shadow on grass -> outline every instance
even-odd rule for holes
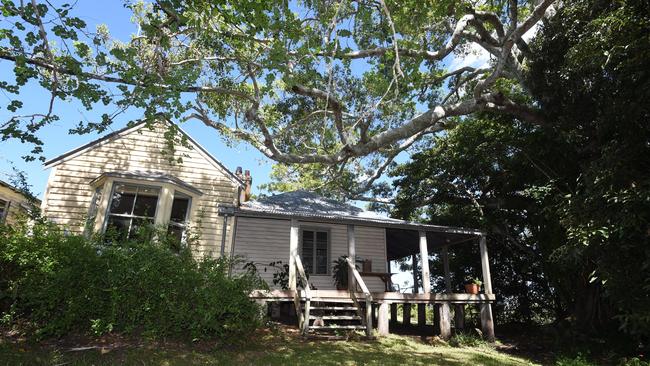
[[[250,341],[245,348],[234,350],[197,350],[190,347],[168,347],[157,345],[142,347],[126,347],[108,351],[99,349],[72,352],[51,347],[28,346],[16,344],[0,344],[0,365],[50,365],[54,364],[77,365],[111,365],[115,364],[162,365],[282,365],[293,364],[321,366],[334,365],[510,365],[527,365],[531,363],[526,360],[503,354],[488,348],[469,348],[435,347],[409,338],[398,336],[390,336],[373,342],[355,341],[306,341],[300,338],[278,334],[268,335]]]

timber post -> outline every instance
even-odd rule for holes
[[[440,337],[445,340],[448,340],[451,336],[450,308],[448,301],[443,303],[439,304],[438,311],[439,309],[439,316],[440,320],[438,325],[439,329]]]
[[[425,231],[419,231],[419,245],[420,249],[421,269],[421,281],[424,293],[427,294],[431,292],[430,275],[428,255],[428,247],[426,233]],[[415,268],[415,260],[413,264]],[[415,259],[415,255],[413,258]]]
[[[455,329],[460,330],[464,329],[464,318],[465,320],[464,310],[465,304],[455,304]]]
[[[388,316],[389,314],[388,309],[389,305],[387,302],[380,302],[378,307],[377,324],[377,331],[379,336],[385,336],[389,334],[389,323]]]
[[[298,251],[299,235],[299,227],[297,219],[291,219],[290,240],[290,247],[289,270],[289,289],[292,291],[296,291],[297,287],[296,269],[295,256],[298,256],[299,250]]]
[[[422,303],[418,303],[420,304],[417,304],[418,312],[418,327],[422,327],[426,326],[426,312],[427,304]]]
[[[348,258],[352,261],[353,265],[356,265],[356,247],[355,226],[353,225],[347,225],[348,252]],[[348,267],[348,287],[349,291],[356,291],[356,283],[354,275],[352,269]]]
[[[397,308],[398,304],[396,303],[390,303],[390,324],[394,326],[398,323],[397,318],[398,310]]]
[[[453,293],[452,289],[450,271],[449,259],[448,250],[448,245],[444,245],[442,248],[442,252],[441,253],[443,265],[446,290],[447,293]]]
[[[403,306],[403,325],[408,326],[412,325],[411,324],[411,304],[409,303],[404,303]]]
[[[479,241],[484,290],[485,294],[492,294],[492,287],[486,239],[486,235],[481,235]],[[494,342],[495,338],[493,315],[490,303],[483,303],[481,306],[480,313],[482,330],[484,335],[489,342]]]

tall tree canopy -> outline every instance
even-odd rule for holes
[[[116,106],[121,110],[140,107],[149,121],[161,115],[177,121],[195,119],[219,131],[226,138],[246,141],[278,163],[320,163],[329,178],[362,175],[366,180],[347,179],[347,191],[360,193],[366,190],[381,175],[397,154],[411,147],[424,136],[452,127],[458,117],[485,110],[511,114],[536,124],[544,121],[535,105],[521,95],[524,71],[532,50],[523,38],[544,16],[554,0],[528,1],[517,0],[373,1],[198,1],[158,0],[150,2],[124,2],[132,11],[139,30],[130,40],[113,39],[105,26],[87,30],[85,20],[75,17],[71,5],[54,6],[51,1],[2,1],[1,10],[5,20],[0,27],[0,59],[13,61],[15,80],[3,80],[0,86],[5,92],[17,95],[6,108],[16,113],[0,126],[2,138],[18,138],[35,144],[34,155],[42,152],[37,130],[57,119],[56,101],[77,99],[89,110],[97,103]],[[51,98],[40,113],[20,114],[27,97],[19,92],[32,79],[51,92]],[[107,114],[99,120],[71,125],[71,132],[104,131],[115,116]],[[452,59],[465,57],[478,50],[489,54],[490,62],[479,67],[460,65]]]
[[[555,309],[554,319],[561,320],[567,315],[582,332],[609,330],[603,334],[617,334],[615,330],[622,330],[647,344],[650,334],[650,125],[650,72],[646,64],[650,56],[650,3],[643,0],[575,0],[565,2],[556,15],[546,21],[531,46],[535,55],[530,62],[527,86],[551,123],[539,126],[488,113],[468,119],[451,132],[434,140],[431,148],[413,156],[412,161],[392,171],[398,192],[394,214],[401,217],[426,216],[434,222],[475,225],[489,232],[499,279],[495,283],[495,293],[503,293],[516,310],[513,314],[525,318],[527,313],[544,318],[544,309]]]

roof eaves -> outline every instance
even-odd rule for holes
[[[107,177],[115,178],[144,180],[148,181],[157,182],[170,183],[182,188],[199,196],[203,196],[203,192],[190,184],[176,177],[169,175],[156,175],[137,172],[104,172],[90,182],[91,185]]]
[[[15,192],[20,194],[31,200],[33,200],[38,203],[39,203],[40,205],[41,201],[39,198],[35,197],[29,193],[22,190],[4,181],[0,180],[0,186],[3,186],[12,190]]]
[[[130,130],[134,131],[142,127],[145,121],[139,121],[133,125],[122,128],[112,132],[104,136],[73,149],[62,154],[58,156],[44,162],[44,168],[49,168],[66,158],[81,152],[90,148],[95,145],[108,140],[125,132]]]
[[[82,152],[102,142],[106,141],[127,131],[132,132],[144,126],[147,121],[141,120],[134,124],[117,130],[97,139],[80,146],[44,162],[44,168],[50,168],[63,160],[71,156]],[[179,126],[168,119],[164,119],[161,121],[175,125],[182,134],[194,145],[218,166],[222,169],[238,184],[242,187],[244,187],[245,183],[201,145]]]
[[[294,218],[312,220],[318,220],[323,222],[336,223],[356,223],[376,226],[436,232],[453,233],[471,235],[486,235],[482,231],[475,229],[426,224],[395,219],[385,220],[359,217],[323,215],[300,212],[265,211],[256,210],[241,208],[235,209],[235,216],[252,217],[259,217],[289,219]]]

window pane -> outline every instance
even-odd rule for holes
[[[8,204],[7,201],[3,200],[0,200],[0,222],[1,224],[4,220],[7,213],[7,208]]]
[[[178,192],[175,192],[172,207],[170,221],[175,222],[181,223],[186,221],[188,209],[189,209],[190,198],[189,197]]]
[[[133,215],[138,216],[153,217],[155,214],[156,207],[158,199],[158,194],[159,190],[155,188],[143,187],[139,187],[133,213]]]
[[[138,187],[119,184],[115,186],[113,196],[111,202],[110,213],[119,214],[131,214],[136,193]]]
[[[327,232],[317,232],[316,237],[316,274],[327,274],[328,270],[328,247]]]
[[[306,273],[312,274],[314,265],[313,263],[314,245],[314,232],[304,230],[302,237],[302,254],[301,258],[303,263],[304,268]]]
[[[119,217],[115,216],[109,216],[108,221],[106,232],[107,236],[119,240],[123,240],[127,238],[129,229],[130,222],[130,218]]]
[[[133,218],[132,220],[131,228],[129,234],[129,239],[149,239],[152,233],[153,219],[145,218]]]
[[[171,243],[171,244],[175,246],[174,249],[178,250],[180,249],[183,235],[184,228],[182,226],[170,224],[167,231],[168,237]]]

